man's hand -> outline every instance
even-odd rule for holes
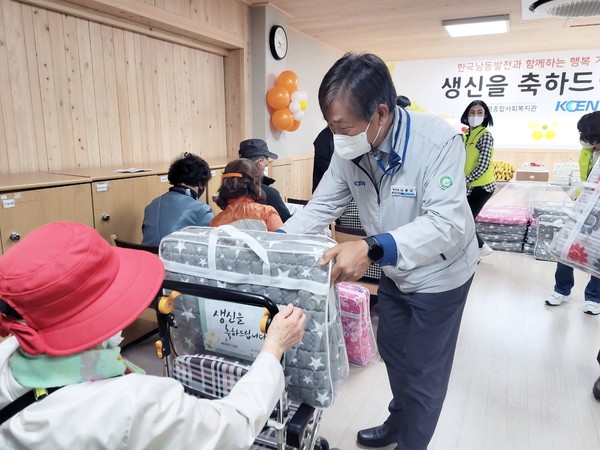
[[[306,316],[301,309],[295,307],[289,303],[274,316],[268,330],[262,350],[263,351],[272,353],[277,359],[281,359],[285,350],[294,346],[301,342],[304,331],[304,325],[306,320]]]
[[[332,270],[331,284],[344,281],[354,281],[362,277],[370,265],[371,261],[367,255],[368,249],[368,244],[362,239],[336,245],[324,253],[319,262],[321,264],[327,264],[330,260],[335,259],[335,263]]]

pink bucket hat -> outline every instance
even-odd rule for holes
[[[23,317],[24,323],[0,313],[0,335],[5,336],[11,333],[16,337],[22,349],[29,354],[46,354],[54,356],[65,356],[85,350],[109,338],[133,322],[150,303],[162,284],[164,272],[163,264],[156,255],[143,251],[112,247],[92,228],[83,224],[71,222],[56,222],[39,227],[0,257],[0,297]]]

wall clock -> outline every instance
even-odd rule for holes
[[[288,40],[287,35],[285,30],[282,26],[276,25],[271,28],[269,38],[269,44],[271,53],[274,59],[278,60],[282,60],[286,56],[288,49]]]

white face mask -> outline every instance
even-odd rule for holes
[[[471,127],[476,127],[482,124],[484,120],[485,117],[483,116],[471,116],[469,117],[468,118],[468,122]]]
[[[365,130],[357,135],[351,136],[337,134],[333,134],[335,152],[344,159],[351,160],[360,156],[368,152],[372,149],[372,143],[369,143],[367,135],[367,131],[372,120],[372,116]],[[372,142],[375,142],[381,130],[381,126],[380,125],[376,136]]]
[[[584,148],[592,148],[595,146],[582,139],[580,139],[580,145]]]

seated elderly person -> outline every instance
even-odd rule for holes
[[[278,155],[270,151],[265,141],[253,138],[242,141],[239,146],[239,158],[244,158],[252,160],[256,165],[262,174],[262,189],[265,193],[265,197],[264,204],[274,207],[283,222],[287,221],[292,216],[277,189],[272,186],[276,180],[267,176],[264,172],[268,168],[270,159],[274,160],[278,159]]]
[[[160,288],[164,270],[160,259],[148,252],[112,247],[93,229],[86,225],[70,222],[59,222],[42,226],[28,234],[23,240],[0,257],[0,296],[4,304],[0,318],[0,336],[11,336],[0,343],[0,448],[39,449],[247,449],[263,427],[284,389],[284,376],[280,361],[284,350],[299,343],[303,334],[305,317],[301,310],[288,305],[273,318],[261,352],[246,375],[236,384],[228,397],[218,400],[205,400],[187,395],[180,384],[172,378],[148,376],[122,358],[118,346],[120,330],[130,324],[149,304]]]
[[[168,172],[168,180],[172,186],[168,192],[155,199],[145,208],[142,229],[143,238],[141,244],[151,246],[158,246],[164,236],[188,226],[207,226],[214,216],[210,208],[202,199],[206,186],[211,177],[211,171],[206,161],[194,154],[185,153],[172,162]]]
[[[234,223],[243,220],[256,220],[264,223],[266,231],[275,231],[283,225],[283,221],[273,206],[265,204],[265,192],[261,187],[262,173],[251,160],[243,158],[231,161],[225,167],[220,187],[213,199],[222,210],[210,223],[211,227]]]

